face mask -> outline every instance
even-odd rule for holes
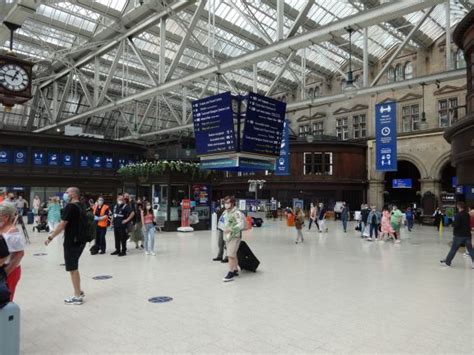
[[[227,204],[224,204],[225,209],[230,209],[231,208],[231,204],[229,203],[225,203]]]
[[[99,199],[98,202],[99,205],[102,205],[104,202],[104,200]]]
[[[69,197],[68,193],[65,192],[63,195],[63,199],[65,202],[69,202],[70,201],[70,197]]]

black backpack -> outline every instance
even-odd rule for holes
[[[79,232],[77,236],[77,242],[83,243],[87,243],[95,240],[96,236],[96,225],[94,219],[94,214],[91,210],[87,210],[79,203],[75,203],[79,210],[80,219],[79,222]]]

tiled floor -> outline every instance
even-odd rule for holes
[[[60,265],[63,261],[60,244],[43,247],[42,242],[47,235],[33,234],[23,262],[23,277],[19,284],[16,299],[22,310],[21,350],[24,354],[121,353],[279,353],[406,353],[421,354],[446,353],[473,354],[473,330],[474,274],[469,261],[459,253],[450,269],[442,269],[437,263],[448,251],[449,229],[441,236],[431,227],[422,227],[409,234],[405,231],[401,245],[372,243],[361,240],[351,226],[345,235],[339,223],[329,222],[329,233],[321,235],[315,231],[305,232],[305,244],[294,245],[295,230],[279,222],[265,222],[264,227],[247,232],[245,238],[262,263],[257,273],[243,273],[235,282],[224,284],[221,280],[227,270],[225,265],[210,261],[216,255],[216,235],[208,231],[189,234],[165,233],[157,236],[157,257],[147,256],[133,249],[126,258],[85,253],[81,260],[83,287],[87,295],[83,306],[65,306],[62,299],[72,293],[69,277]],[[153,304],[146,301],[152,296],[169,296],[175,298],[171,303]],[[92,280],[95,275],[112,275],[112,279],[101,281]],[[113,238],[109,232],[108,239],[110,250]],[[32,256],[40,252],[47,252],[46,256]]]

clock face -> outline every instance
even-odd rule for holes
[[[6,64],[0,67],[0,84],[6,89],[15,92],[20,92],[25,90],[28,86],[30,80],[27,72],[20,66],[16,64]]]

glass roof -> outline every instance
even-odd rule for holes
[[[14,50],[32,59],[49,61],[55,70],[67,67],[71,59],[77,59],[83,49],[91,50],[119,36],[124,30],[123,15],[128,22],[128,28],[142,21],[153,13],[133,17],[140,10],[139,0],[105,0],[69,1],[45,0],[39,2],[35,13],[29,14],[15,35]],[[184,50],[172,78],[177,79],[194,71],[241,55],[262,47],[275,40],[277,24],[276,0],[236,0],[228,1],[208,0]],[[283,73],[273,93],[288,92],[297,89],[302,70],[301,65],[304,56],[306,64],[306,74],[313,73],[319,77],[328,77],[343,72],[349,57],[348,48],[348,34],[341,34],[326,42],[315,44],[298,51]],[[424,14],[425,10],[406,15],[402,18],[368,27],[368,50],[372,60],[382,59],[394,46],[400,43]],[[298,34],[339,20],[375,6],[378,1],[366,0],[319,0],[314,1],[303,24],[297,29]],[[124,95],[123,82],[128,80],[127,93],[132,94],[153,86],[152,81],[131,47],[126,45],[122,57],[118,59],[117,68],[109,89],[111,98]],[[186,35],[196,5],[183,11],[171,14],[166,23],[166,71],[175,57],[182,39]],[[429,46],[444,33],[446,23],[445,12],[446,3],[438,4],[407,45],[413,49]],[[160,58],[160,28],[159,23],[134,36],[133,41],[154,75],[158,77]],[[253,83],[252,64],[237,69],[218,78],[211,78],[208,90],[251,90]],[[279,56],[258,63],[258,89],[265,93],[271,86],[277,74],[282,71],[286,58]],[[288,34],[307,2],[302,0],[285,0],[284,35]],[[468,11],[467,7],[472,6],[472,2],[451,0],[451,27],[455,25]],[[102,79],[106,77],[116,56],[115,49],[100,56],[99,71]],[[84,100],[78,100],[75,95],[65,107],[66,116],[84,110]],[[205,87],[206,79],[190,84],[188,91],[189,98],[197,98]],[[362,53],[363,33],[358,29],[352,36],[353,53]],[[86,82],[92,86],[95,68],[93,62],[81,67]],[[0,10],[0,20],[17,1],[7,1]],[[362,66],[361,55],[353,55],[354,67]],[[1,44],[5,50],[10,45],[6,35],[5,42]],[[178,100],[174,107],[180,113],[182,108]],[[167,94],[180,97],[181,93],[177,90]],[[153,117],[143,125],[152,127]],[[19,113],[11,112],[5,122]],[[78,79],[74,78],[74,87],[79,87]],[[162,101],[158,106],[167,107]]]

